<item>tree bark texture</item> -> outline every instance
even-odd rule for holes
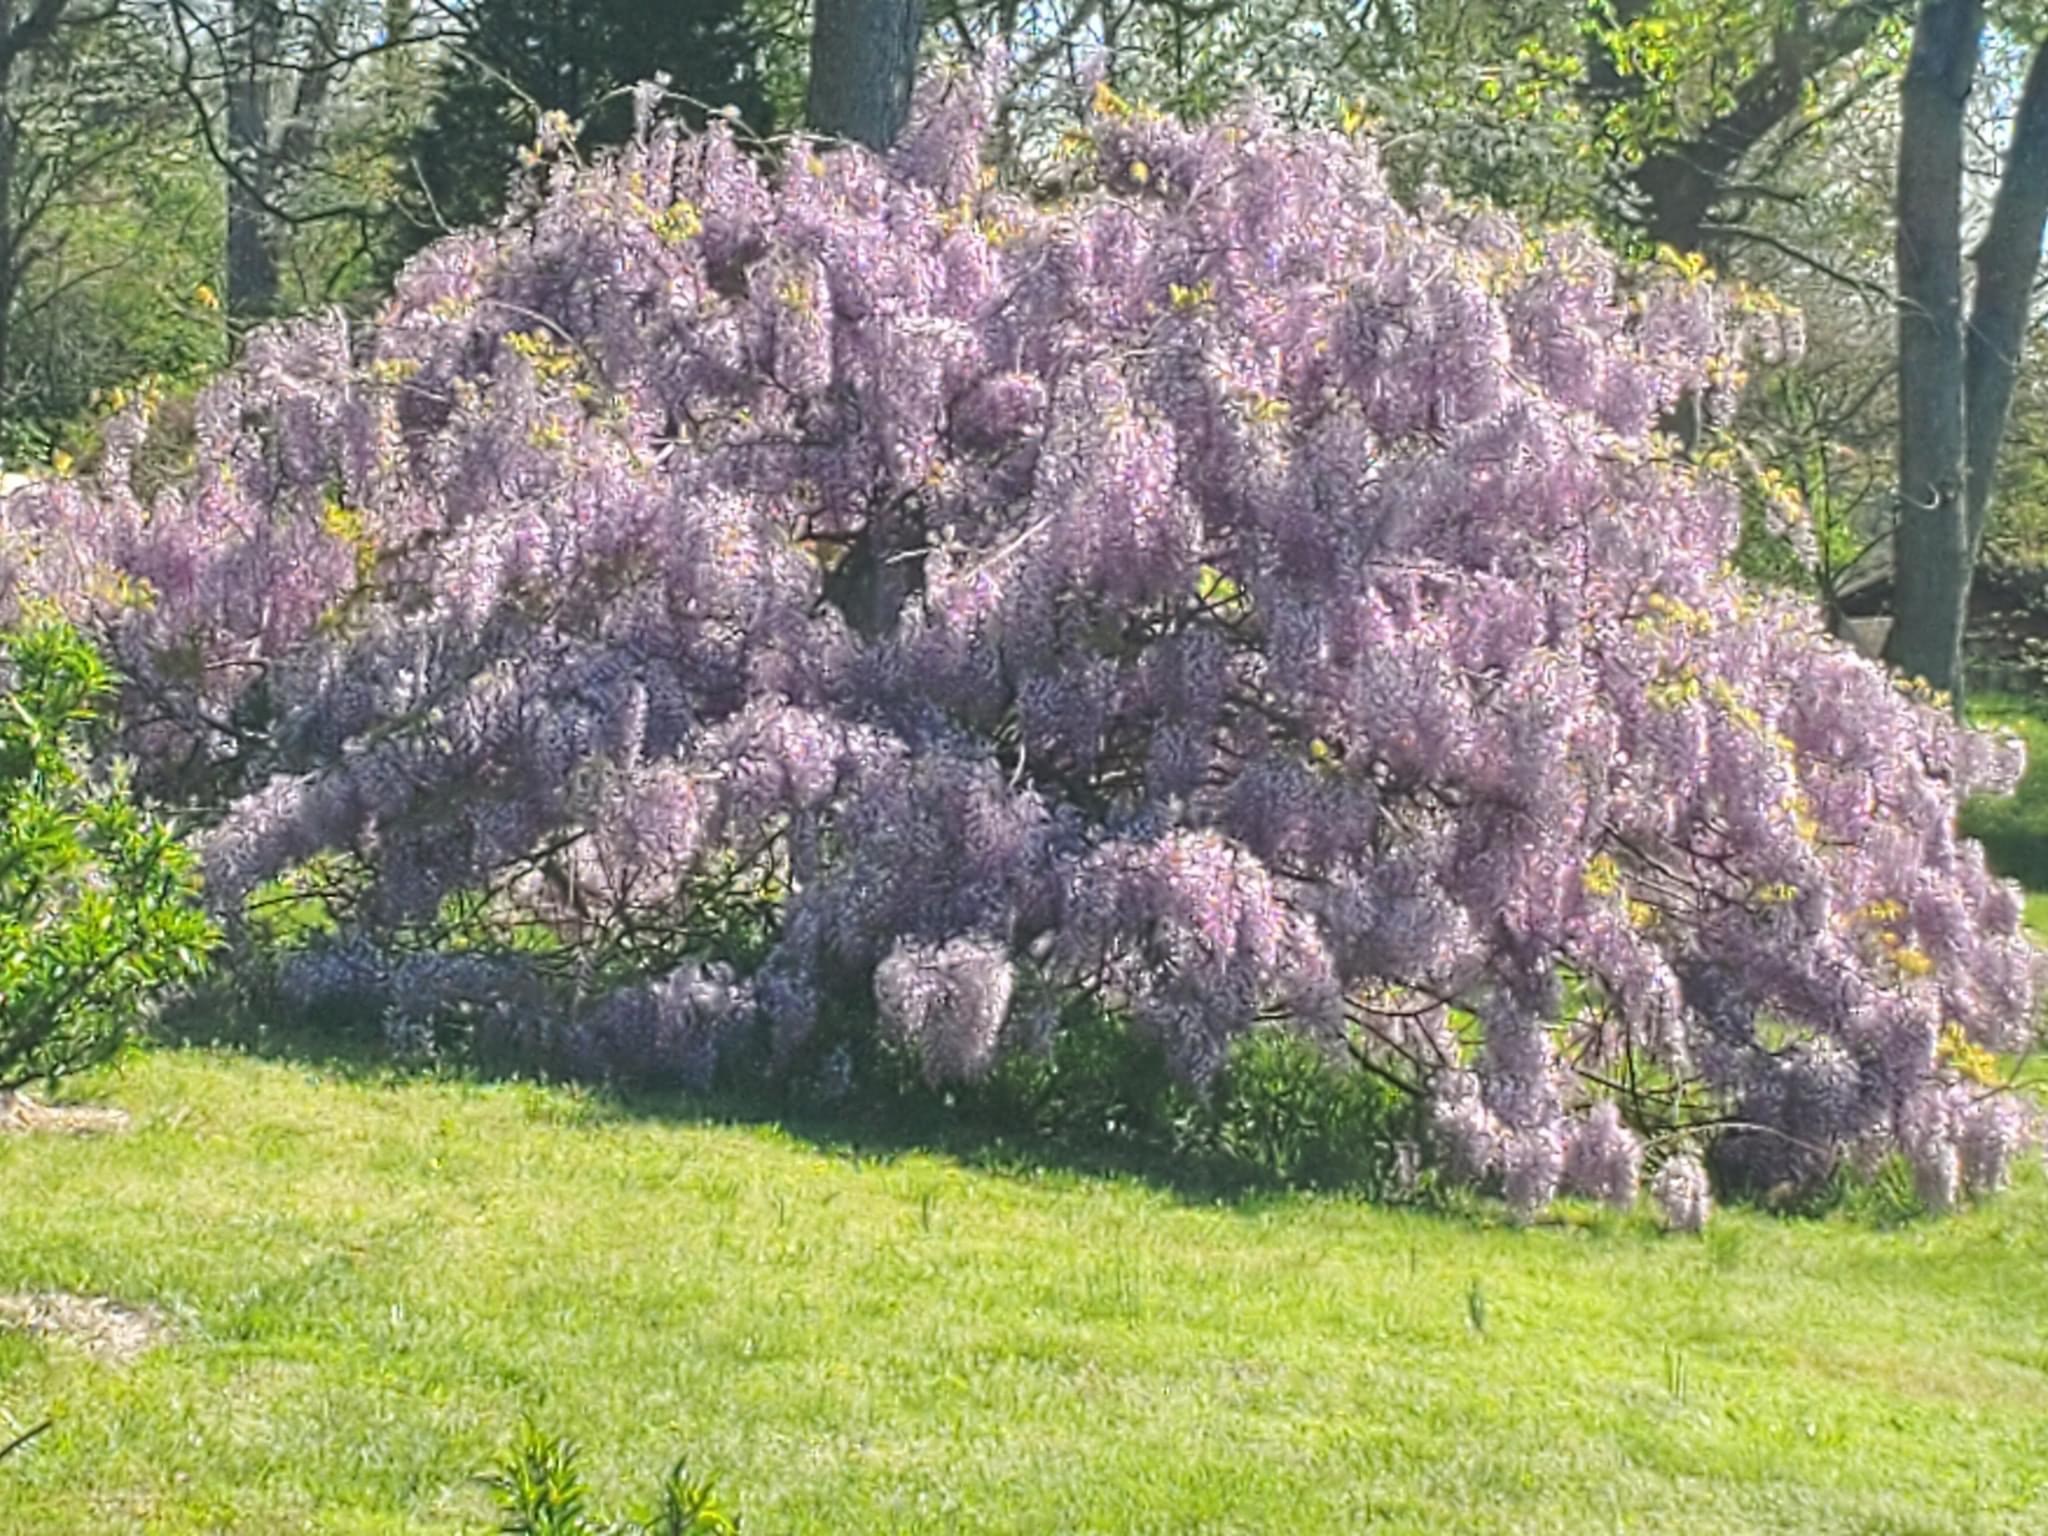
[[[1965,487],[1965,346],[1962,312],[1961,204],[1966,104],[1975,79],[1983,20],[1981,0],[1923,0],[1903,84],[1896,206],[1897,327],[1900,416],[1895,553],[1896,621],[1889,637],[1886,658],[1905,673],[1959,697],[1964,619],[1972,570]]]
[[[1990,508],[1995,471],[2027,338],[2032,297],[2048,220],[2048,41],[2034,53],[2011,132],[2004,167],[1987,231],[1972,256],[1976,281],[1966,345],[1965,427],[1967,524],[1973,562],[1981,547]]]
[[[236,0],[233,19],[236,54],[226,88],[227,159],[227,312],[231,323],[243,324],[274,312],[280,285],[266,190],[271,178],[271,83],[267,69],[278,48],[280,21],[271,0]]]
[[[0,0],[0,411],[11,398],[17,369],[14,353],[15,309],[28,263],[26,220],[18,216],[18,181],[21,172],[22,118],[18,97],[26,90],[35,52],[50,41],[72,0]]]
[[[924,17],[924,0],[816,0],[806,113],[812,130],[882,150],[888,148],[904,125],[914,82]]]

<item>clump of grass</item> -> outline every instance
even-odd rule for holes
[[[663,1480],[651,1502],[632,1515],[606,1519],[594,1513],[594,1491],[581,1470],[581,1450],[573,1441],[545,1432],[530,1418],[491,1472],[482,1479],[497,1503],[502,1536],[741,1536],[740,1520],[720,1505],[711,1482],[692,1476],[685,1461],[678,1461]]]

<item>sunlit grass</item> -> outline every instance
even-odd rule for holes
[[[2048,1528],[2048,1194],[2040,1181],[1963,1217],[1896,1228],[1724,1213],[1704,1239],[1665,1238],[1646,1219],[1581,1218],[1533,1229],[1307,1197],[1227,1205],[1196,1203],[1161,1185],[1019,1166],[987,1171],[926,1154],[861,1158],[767,1128],[633,1117],[591,1097],[527,1086],[357,1080],[222,1054],[168,1051],[106,1087],[138,1120],[121,1138],[0,1140],[0,1290],[63,1289],[158,1305],[177,1322],[177,1338],[125,1368],[94,1363],[61,1343],[0,1335],[0,1409],[57,1426],[0,1470],[0,1532],[454,1532],[490,1528],[476,1473],[526,1414],[583,1442],[600,1481],[641,1490],[683,1450],[739,1501],[753,1533],[1266,1531],[2013,1532]]]

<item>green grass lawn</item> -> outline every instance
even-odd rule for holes
[[[121,1137],[0,1137],[0,1291],[60,1289],[155,1305],[175,1320],[176,1337],[125,1367],[96,1362],[66,1344],[0,1332],[0,1409],[58,1426],[0,1469],[0,1532],[448,1532],[488,1530],[491,1513],[472,1479],[526,1413],[583,1441],[600,1481],[645,1486],[680,1450],[717,1475],[754,1533],[1348,1531],[2017,1533],[2048,1530],[2048,1190],[2042,1179],[1960,1218],[1892,1229],[1724,1212],[1703,1239],[1665,1238],[1647,1220],[1589,1219],[1527,1230],[1311,1196],[1213,1205],[1137,1179],[966,1163],[926,1153],[863,1157],[772,1129],[630,1114],[600,1099],[530,1086],[362,1078],[219,1052],[162,1051],[96,1088],[137,1116]]]

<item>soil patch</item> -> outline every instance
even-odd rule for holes
[[[39,1132],[79,1135],[101,1134],[126,1130],[131,1118],[125,1111],[109,1107],[82,1105],[46,1105],[37,1102],[23,1092],[0,1093],[0,1134]]]
[[[61,1339],[97,1359],[114,1364],[128,1364],[170,1333],[168,1320],[153,1307],[133,1307],[104,1297],[84,1296],[62,1292],[0,1294],[0,1327],[13,1327],[40,1337]]]

